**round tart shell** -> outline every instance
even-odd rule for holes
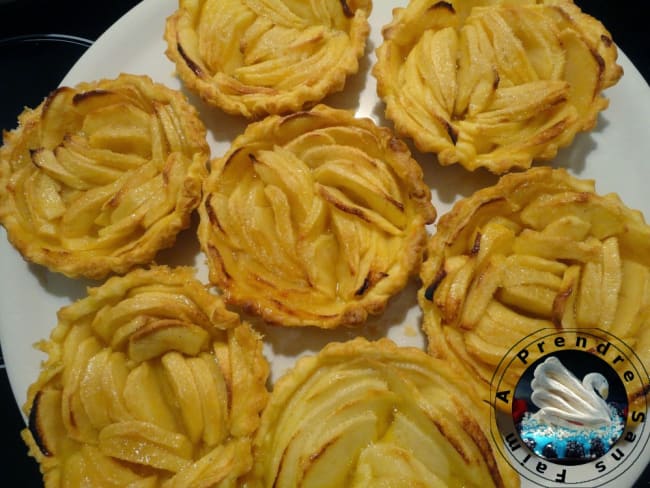
[[[27,109],[20,115],[18,128],[4,134],[4,144],[0,150],[0,223],[5,227],[9,239],[26,260],[40,264],[70,277],[103,278],[112,273],[123,274],[136,265],[150,262],[158,251],[173,244],[179,231],[189,226],[191,214],[200,201],[202,180],[207,172],[206,165],[209,155],[205,128],[196,111],[181,94],[144,76],[124,74],[115,79],[107,79],[56,89],[36,109]]]
[[[236,480],[251,469],[251,441],[268,395],[265,384],[270,369],[263,355],[261,338],[234,313],[226,310],[219,298],[211,294],[196,280],[192,268],[155,267],[147,270],[138,269],[122,277],[113,277],[100,287],[88,289],[88,296],[58,311],[58,322],[49,339],[40,343],[39,348],[47,354],[40,376],[29,389],[25,411],[29,418],[29,427],[22,434],[31,454],[39,463],[46,487],[71,486],[150,486],[215,486],[219,481],[234,486]]]
[[[166,55],[175,63],[178,75],[185,85],[209,104],[232,114],[257,119],[268,114],[281,114],[309,108],[329,94],[342,90],[348,76],[359,70],[359,58],[363,55],[369,31],[368,17],[372,8],[371,0],[326,0],[312,3],[293,0],[276,0],[261,2],[257,0],[209,0],[193,1],[181,0],[177,11],[167,19],[165,33],[167,45]]]
[[[381,313],[389,299],[405,286],[410,275],[417,273],[426,239],[425,225],[435,218],[430,191],[423,181],[421,169],[411,157],[406,145],[394,137],[388,129],[378,127],[369,119],[357,119],[349,112],[320,105],[310,111],[284,116],[273,116],[249,126],[222,158],[212,161],[212,168],[204,186],[204,197],[199,209],[199,239],[208,259],[210,281],[223,290],[225,300],[274,324],[289,326],[313,325],[324,328],[363,324],[369,313]]]
[[[615,84],[622,75],[622,68],[616,64],[617,49],[609,33],[600,22],[584,13],[570,0],[516,1],[443,1],[411,0],[407,7],[395,9],[392,22],[383,28],[383,42],[377,50],[377,62],[373,68],[378,96],[385,102],[387,118],[392,120],[399,135],[411,138],[420,151],[435,153],[441,165],[460,164],[471,172],[481,166],[498,175],[513,169],[527,169],[535,161],[553,160],[559,149],[570,144],[578,132],[595,128],[598,114],[609,105],[601,91]]]
[[[647,370],[650,365],[650,334],[647,327],[650,307],[650,229],[640,212],[627,208],[616,194],[598,195],[593,181],[578,179],[562,169],[535,168],[523,173],[504,175],[496,185],[483,189],[460,201],[439,221],[437,231],[429,241],[428,256],[421,269],[422,286],[418,295],[430,353],[458,365],[476,385],[485,397],[489,398],[491,382],[503,358],[523,339],[544,330],[550,333],[590,331],[615,337],[632,349]],[[522,361],[514,361],[502,383],[514,387],[526,368]],[[648,393],[630,384],[628,394],[630,402],[643,397]]]
[[[255,464],[250,476],[255,482],[250,486],[305,487],[328,485],[334,486],[518,486],[518,476],[495,451],[487,426],[490,422],[488,405],[478,401],[466,387],[463,379],[444,363],[418,349],[399,347],[386,338],[373,342],[358,338],[346,343],[330,343],[317,354],[303,358],[277,381],[266,408],[254,444]]]

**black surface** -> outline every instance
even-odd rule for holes
[[[61,80],[69,69],[91,44],[92,41],[76,37],[72,38],[67,36],[21,35],[0,40],[0,64],[4,73],[20,73],[20,76],[0,76],[0,128],[13,129],[17,124],[17,117],[25,107],[36,107],[43,99],[44,95],[50,92],[56,80]],[[43,76],[43,66],[47,66],[47,75]]]
[[[648,84],[650,81],[650,43],[648,39],[649,34],[645,9],[641,10],[642,2],[627,1],[619,2],[613,0],[573,0],[584,11],[600,20],[610,32],[615,42],[623,51],[642,74]]]
[[[94,40],[107,28],[138,2],[133,0],[109,0],[104,2],[35,0],[16,0],[0,4],[0,39],[26,35],[55,33]],[[52,47],[55,43],[43,40],[37,50],[32,52],[33,58],[22,60],[24,64],[16,69],[25,70],[22,83],[10,85],[5,76],[0,76],[0,92],[8,96],[0,105],[2,129],[13,129],[16,124],[16,118],[23,105],[34,106],[56,86],[83,50],[83,46]],[[582,0],[576,2],[584,11],[600,19],[610,31],[614,40],[640,71],[647,83],[650,79],[650,53],[647,29],[642,28],[642,22],[648,22],[640,12],[641,2],[615,2],[611,0]],[[3,367],[0,371],[0,428],[3,434],[3,454],[2,461],[4,479],[13,485],[19,479],[21,487],[41,487],[41,479],[36,463],[28,456],[19,434],[24,424],[14,399]],[[7,73],[8,65],[6,60],[14,58],[17,53],[7,53],[8,45],[0,45],[0,73]],[[638,486],[650,486],[650,473],[646,472]],[[374,0],[381,3],[390,0]],[[24,45],[20,49],[30,50]]]

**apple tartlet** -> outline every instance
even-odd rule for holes
[[[359,338],[345,343],[330,343],[316,355],[303,358],[276,383],[254,441],[254,466],[248,478],[250,487],[285,487],[340,486],[355,487],[388,486],[518,486],[518,476],[496,452],[489,433],[489,405],[478,401],[464,386],[463,378],[442,362],[415,348],[400,348],[387,338],[372,342]]]
[[[252,465],[252,439],[268,396],[265,384],[268,374],[268,365],[262,354],[262,342],[257,333],[196,280],[190,268],[155,267],[148,270],[138,269],[123,276],[110,278],[104,285],[89,290],[88,296],[58,311],[58,322],[49,339],[38,345],[47,355],[39,378],[29,389],[25,409],[29,417],[29,428],[23,431],[23,437],[40,466],[46,487],[73,486],[160,486],[171,487],[206,486],[235,486],[235,481],[250,470]]]
[[[622,68],[616,64],[617,49],[609,33],[599,21],[581,11],[571,0],[507,1],[503,0],[449,1],[411,0],[406,8],[395,9],[392,22],[383,28],[383,42],[377,50],[377,62],[373,69],[379,97],[385,102],[387,118],[393,121],[398,133],[411,138],[420,151],[435,153],[441,165],[459,164],[471,171],[483,166],[497,175],[515,168],[528,169],[534,160],[543,161],[554,158],[559,148],[569,145],[577,133],[594,129],[599,112],[607,107],[608,101],[602,94],[603,90],[615,84],[622,75]]]
[[[4,144],[0,151],[0,223],[6,228],[9,240],[27,260],[72,277],[102,278],[111,273],[123,274],[135,265],[150,262],[158,251],[173,244],[178,232],[189,225],[191,214],[200,201],[202,181],[209,155],[205,128],[196,111],[180,93],[154,82],[148,77],[123,74],[118,77],[56,89],[36,109],[26,109],[19,117],[19,125],[14,131],[4,133]]]
[[[593,181],[577,179],[562,169],[535,168],[523,173],[504,175],[496,185],[480,190],[470,197],[460,201],[439,222],[436,234],[430,239],[427,258],[422,267],[421,276],[423,284],[418,297],[423,313],[423,325],[432,355],[463,365],[467,376],[477,380],[479,387],[487,391],[500,362],[519,341],[542,330],[576,332],[598,330],[613,336],[634,350],[647,370],[650,365],[650,229],[640,212],[627,208],[616,194],[599,195],[595,193]],[[525,364],[515,360],[506,381],[512,386],[524,372]],[[632,398],[646,395],[645,391],[634,391],[630,382],[628,391]],[[628,366],[617,362],[615,368]]]
[[[394,137],[388,129],[378,127],[369,119],[357,119],[349,112],[320,105],[311,110],[285,116],[272,116],[248,126],[222,158],[215,160],[205,184],[198,231],[199,240],[208,260],[209,280],[223,290],[226,301],[275,324],[290,326],[313,325],[325,328],[363,323],[369,314],[381,313],[390,297],[406,286],[409,276],[417,274],[426,242],[426,224],[436,219],[430,191],[423,181],[421,170],[404,143]]]
[[[322,100],[326,95],[343,89],[347,76],[356,73],[359,68],[359,58],[363,55],[369,31],[368,17],[372,7],[372,0],[323,0],[307,2],[300,0],[179,0],[179,8],[166,22],[165,38],[168,46],[166,54],[175,63],[178,75],[185,85],[208,103],[229,113],[252,118],[295,111],[306,108]]]

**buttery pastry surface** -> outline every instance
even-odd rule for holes
[[[330,343],[316,355],[300,359],[293,368],[277,381],[264,412],[254,443],[254,466],[246,482],[247,488],[334,486],[360,487],[431,486],[518,486],[518,476],[495,451],[487,426],[489,422],[489,406],[476,400],[465,388],[463,378],[441,361],[431,357],[419,349],[399,347],[386,338],[373,343],[358,337],[346,343]]]
[[[429,350],[433,355],[460,364],[468,378],[474,378],[484,395],[489,395],[490,382],[502,359],[521,340],[543,330],[557,332],[602,331],[613,336],[634,350],[647,370],[650,364],[650,229],[640,212],[627,208],[616,194],[599,195],[595,192],[593,181],[578,179],[562,169],[534,168],[522,173],[503,176],[496,185],[481,190],[456,204],[451,211],[439,220],[437,232],[429,241],[428,256],[421,270],[422,285],[418,298],[423,314],[423,326],[429,341]],[[521,361],[515,361],[503,383],[515,386],[525,367]],[[628,394],[631,401],[648,394],[629,384]],[[617,362],[616,369],[624,366]]]
[[[373,69],[379,97],[386,103],[386,116],[393,121],[398,133],[412,138],[419,151],[436,153],[441,165],[460,164],[468,170],[484,167],[497,174],[516,168],[527,169],[534,160],[545,161],[554,158],[559,148],[569,145],[578,131],[589,131],[595,126],[599,112],[607,107],[608,101],[600,92],[616,83],[622,75],[622,68],[616,64],[617,49],[609,33],[599,21],[584,13],[570,0],[506,0],[445,1],[411,0],[406,8],[395,9],[392,22],[383,28],[383,42],[377,50],[377,62]]]
[[[222,158],[215,160],[205,184],[198,233],[202,248],[207,255],[210,280],[223,290],[225,300],[276,324],[290,326],[313,325],[325,328],[363,323],[369,313],[381,313],[390,297],[404,287],[410,275],[417,273],[426,239],[425,225],[435,218],[430,191],[423,181],[421,169],[411,157],[406,145],[394,137],[388,129],[378,127],[369,119],[357,119],[349,112],[320,105],[309,111],[283,116],[273,116],[248,126]]]
[[[22,436],[40,465],[46,487],[73,486],[140,486],[145,487],[236,486],[236,480],[251,469],[251,442],[268,395],[265,384],[269,367],[262,354],[261,337],[194,278],[191,268],[155,267],[147,270],[138,269],[120,277],[113,277],[100,287],[89,289],[88,296],[58,311],[58,322],[49,339],[38,344],[47,355],[38,379],[29,389],[25,410],[29,417],[29,427]]]
[[[363,55],[369,30],[368,17],[372,8],[372,0],[180,0],[178,10],[167,19],[165,35],[168,47],[166,54],[176,65],[178,75],[188,88],[197,93],[208,103],[232,114],[240,114],[249,118],[300,110],[321,101],[328,94],[342,90],[348,75],[356,73],[359,67],[359,58]]]
[[[20,115],[18,128],[4,134],[4,144],[0,150],[0,223],[6,228],[9,239],[25,258],[71,277],[102,278],[111,273],[124,273],[135,265],[150,262],[158,250],[173,244],[178,232],[189,225],[190,215],[200,201],[201,185],[209,155],[205,128],[196,111],[181,94],[144,76],[123,74],[118,77],[56,89],[36,109],[27,109]]]

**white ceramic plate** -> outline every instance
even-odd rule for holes
[[[590,133],[579,135],[571,146],[560,153],[552,165],[566,168],[578,177],[595,179],[598,193],[617,192],[629,207],[639,209],[650,217],[650,196],[647,189],[650,173],[647,159],[650,154],[647,119],[650,114],[650,89],[640,74],[620,50],[619,62],[626,73],[618,84],[606,92],[611,105],[600,117],[596,129]],[[86,287],[97,283],[71,280],[36,265],[27,264],[9,244],[3,228],[0,235],[0,339],[11,385],[19,406],[24,403],[28,386],[37,378],[43,355],[32,347],[35,342],[48,337],[56,322],[56,310],[85,295]],[[177,0],[144,0],[105,32],[85,54],[62,81],[63,86],[106,77],[112,78],[123,72],[148,75],[172,88],[182,89],[180,81],[175,77],[173,64],[163,55],[166,47],[163,36],[165,18],[176,9]],[[265,352],[272,364],[272,380],[277,379],[299,356],[317,351],[328,342],[346,340],[360,334],[372,339],[388,336],[400,344],[424,347],[424,340],[419,330],[420,314],[415,297],[418,284],[414,280],[402,293],[391,301],[385,313],[359,330],[327,331],[309,328],[287,330],[265,327]],[[383,118],[384,104],[377,98],[375,80],[369,73],[375,60],[374,51],[381,43],[381,27],[390,21],[393,7],[406,4],[405,0],[392,1],[376,1],[371,17],[372,29],[366,53],[358,74],[348,79],[345,92],[328,97],[324,102],[336,107],[354,110],[358,116],[369,116],[381,125],[392,125]],[[479,188],[496,182],[496,178],[482,171],[471,174],[458,166],[439,167],[430,156],[413,153],[424,168],[426,180],[432,189],[434,203],[440,216],[448,211],[454,202]],[[230,141],[246,128],[243,119],[226,115],[205,105],[195,97],[186,93],[199,110],[208,129],[213,158],[222,155],[228,148]],[[173,264],[196,265],[198,279],[206,280],[207,270],[192,229],[182,233],[175,248],[160,253],[158,261]],[[650,457],[650,452],[639,462],[624,477],[630,483],[639,476]]]

